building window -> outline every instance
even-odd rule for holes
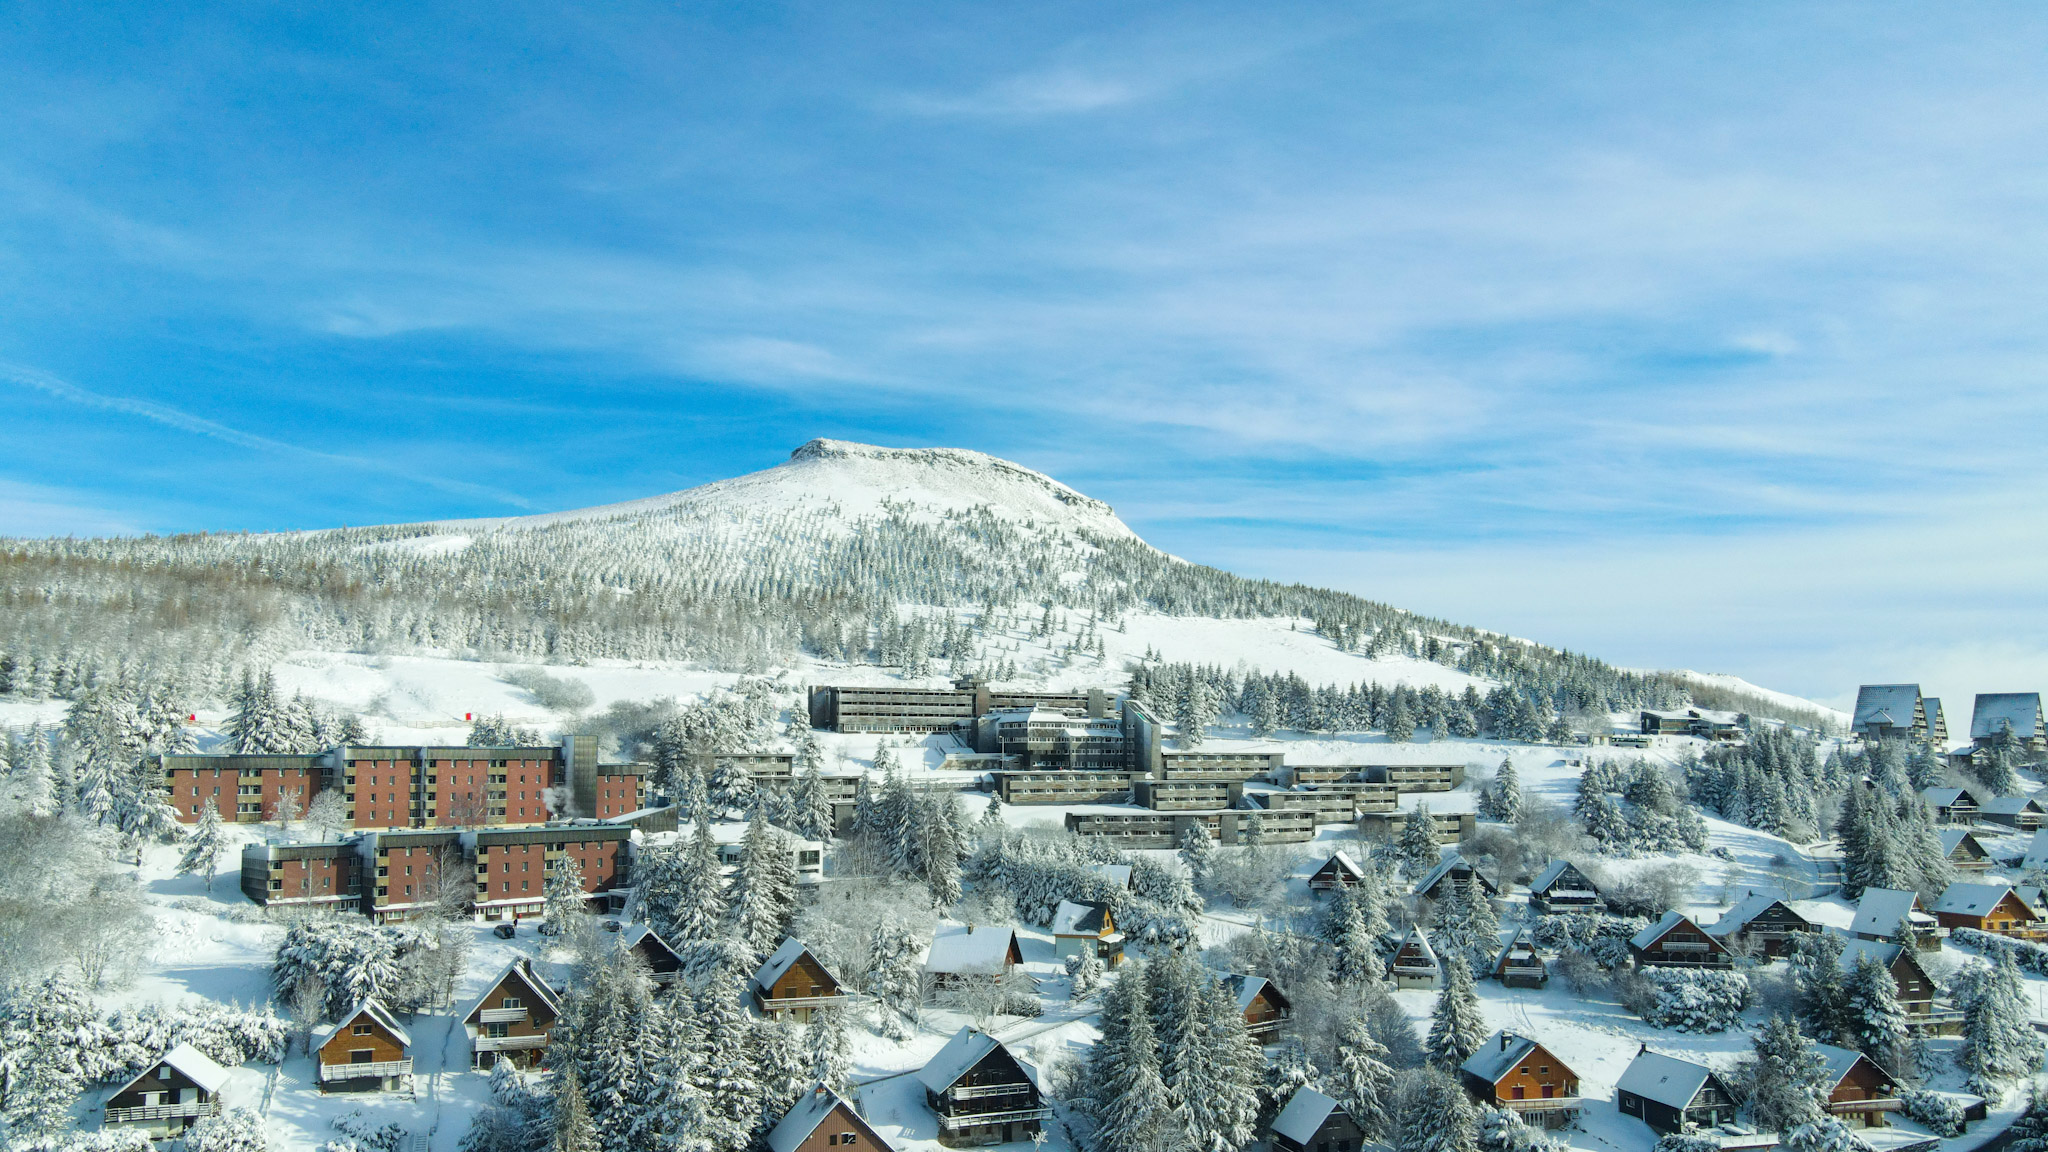
[[[351,1034],[357,1036],[367,1036],[373,1033],[372,1025],[359,1023],[352,1025]]]

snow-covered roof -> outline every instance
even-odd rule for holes
[[[1056,936],[1096,936],[1102,932],[1108,921],[1108,905],[1097,902],[1082,902],[1063,900],[1055,911],[1051,926],[1051,933]]]
[[[1843,972],[1853,972],[1864,956],[1871,956],[1888,969],[1896,959],[1901,949],[1900,945],[1882,940],[1852,940],[1846,941],[1838,960],[1838,969]]]
[[[999,1042],[985,1033],[963,1026],[948,1042],[916,1075],[920,1082],[933,1093],[943,1093],[976,1066],[994,1049],[1001,1046]]]
[[[1014,931],[1006,927],[941,923],[938,927],[927,956],[925,970],[936,973],[978,975],[999,975],[1007,968],[1007,958],[1014,939]]]
[[[1686,1109],[1713,1073],[1707,1066],[1643,1049],[1634,1059],[1616,1083],[1617,1092],[1627,1092],[1678,1110]]]
[[[1565,871],[1574,866],[1567,860],[1558,858],[1552,860],[1531,882],[1531,891],[1537,893],[1543,892],[1558,881]]]
[[[1420,926],[1412,926],[1410,932],[1396,953],[1397,958],[1400,950],[1404,950],[1411,945],[1416,945],[1431,964],[1440,966],[1440,960],[1430,943],[1424,931]]]
[[[1132,869],[1128,864],[1096,864],[1090,871],[1118,887],[1128,889],[1130,885]]]
[[[530,961],[522,957],[512,961],[484,986],[483,991],[459,1017],[466,1021],[482,1007],[483,1001],[502,985],[508,977],[516,977],[541,1003],[557,1016],[561,1011],[559,1000],[552,989],[530,969]]]
[[[1773,906],[1785,902],[1787,898],[1783,892],[1775,889],[1761,889],[1752,891],[1713,924],[1703,930],[1714,936],[1723,936],[1739,931],[1760,915]],[[1786,904],[1787,911],[1794,911]]]
[[[2042,829],[2034,834],[2022,863],[2023,868],[2030,871],[2048,866],[2048,829]]]
[[[1989,914],[2013,887],[2005,884],[1956,882],[1951,884],[1944,891],[1934,911],[1944,913],[1980,916]]]
[[[1917,894],[1910,891],[1869,888],[1864,891],[1857,907],[1857,914],[1851,926],[1852,933],[1888,938],[1896,932],[1900,922],[1913,916],[1918,899]],[[1926,919],[1926,913],[1916,913]]]
[[[816,1131],[819,1125],[840,1106],[849,1114],[882,1149],[894,1147],[870,1126],[844,1098],[820,1084],[797,1102],[765,1137],[770,1152],[793,1152]]]
[[[1223,977],[1221,983],[1227,992],[1232,995],[1240,1012],[1248,1010],[1261,991],[1271,988],[1272,997],[1285,1005],[1286,997],[1265,978],[1232,973]]]
[[[1914,718],[1916,705],[1921,700],[1919,684],[1886,684],[1882,685],[1864,685],[1860,687],[1851,724],[1851,731],[1858,731],[1871,724],[1888,725],[1902,729],[1911,727]]]
[[[1347,874],[1354,878],[1362,879],[1365,874],[1363,869],[1344,851],[1337,851],[1315,870],[1319,873],[1333,864],[1337,870]]]
[[[2041,713],[2041,698],[2038,692],[2025,693],[1986,693],[1976,695],[1970,735],[1973,740],[1991,738],[1998,733],[2005,722],[2010,722],[2014,736],[2021,739],[2031,739],[2040,735],[2037,723]]]
[[[1488,1038],[1461,1066],[1461,1071],[1475,1076],[1489,1084],[1494,1084],[1537,1046],[1534,1040],[1503,1030]]]
[[[348,1026],[359,1016],[367,1015],[393,1035],[404,1047],[410,1048],[412,1042],[409,1034],[381,1004],[373,998],[367,998],[334,1023],[315,1030],[311,1046],[316,1049],[343,1028]]]
[[[1822,1043],[1815,1043],[1814,1048],[1826,1062],[1829,1076],[1824,1085],[1831,1088],[1840,1083],[1858,1061],[1869,1059],[1863,1053],[1853,1050]],[[1882,1067],[1871,1061],[1882,1073]]]
[[[1314,1089],[1303,1087],[1298,1090],[1271,1123],[1270,1130],[1300,1145],[1306,1145],[1339,1106],[1334,1100]]]
[[[1930,787],[1922,790],[1922,796],[1929,803],[1937,807],[1947,807],[1955,805],[1960,799],[1968,798],[1974,805],[1975,797],[1967,789],[1958,787]]]
[[[753,984],[763,989],[772,989],[775,984],[808,950],[804,944],[792,937],[784,940],[774,953],[763,962],[752,977]]]
[[[115,1091],[114,1095],[120,1094],[151,1073],[160,1065],[169,1065],[209,1094],[218,1093],[229,1078],[229,1071],[187,1043],[180,1042]]]
[[[1535,943],[1530,928],[1523,926],[1512,933],[1507,942],[1497,954],[1493,966],[1494,972],[1499,972],[1504,966],[1510,955],[1516,951],[1518,946],[1523,946],[1540,960],[1540,954]]]
[[[1451,849],[1440,861],[1416,886],[1413,891],[1417,894],[1425,894],[1437,885],[1442,879],[1460,865],[1466,863],[1457,851]],[[1473,869],[1474,877],[1478,872]]]
[[[1945,855],[1953,855],[1965,839],[1977,844],[1981,852],[1983,846],[1978,842],[1970,830],[1958,828],[1940,829],[1937,834]]]
[[[650,942],[672,956],[676,956],[675,950],[649,926],[643,923],[630,925],[621,931],[620,946],[627,949],[636,949],[644,942]]]
[[[2043,812],[2041,807],[2033,798],[2021,796],[1997,797],[1983,802],[1980,806],[1980,811],[1987,815],[2017,815],[2030,809],[2036,813]]]
[[[1640,931],[1631,939],[1631,946],[1640,949],[1648,948],[1664,935],[1676,927],[1678,923],[1687,919],[1682,913],[1676,910],[1666,912],[1659,920]]]

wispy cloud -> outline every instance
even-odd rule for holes
[[[105,394],[85,389],[39,369],[0,361],[0,379],[67,403],[132,416],[181,432],[201,436],[251,450],[305,457],[356,471],[392,477],[455,494],[483,497],[526,510],[534,506],[522,497],[502,489],[444,477],[399,463],[324,451],[300,444],[251,433],[156,402]]]

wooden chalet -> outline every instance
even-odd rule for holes
[[[1733,965],[1733,956],[1728,947],[1680,912],[1672,910],[1630,940],[1631,954],[1636,967],[1659,966],[1726,968]]]
[[[1921,951],[1933,951],[1941,949],[1941,940],[1947,933],[1935,916],[1924,908],[1916,892],[1868,887],[1861,896],[1850,932],[1859,940],[1886,941],[1900,938],[1902,931]]]
[[[471,1041],[474,1067],[487,1070],[501,1057],[527,1068],[542,1066],[552,1027],[562,1014],[558,994],[533,972],[530,961],[522,957],[509,965],[463,1016],[463,1025]]]
[[[1506,987],[1540,988],[1546,985],[1549,976],[1546,964],[1536,946],[1529,928],[1522,928],[1517,931],[1495,959],[1491,971],[1493,976]]]
[[[1875,960],[1891,974],[1894,982],[1894,995],[1905,1014],[1909,1030],[1922,1035],[1953,1035],[1960,1032],[1962,1013],[1937,997],[1938,988],[1918,959],[1918,951],[1892,942],[1854,939],[1847,942],[1838,960],[1838,969],[1845,977],[1853,973],[1865,956]]]
[[[1891,738],[1925,743],[1931,738],[1927,704],[1917,684],[1860,685],[1850,727],[1851,734],[1871,743]],[[1945,728],[1940,742],[1936,746],[1945,741]]]
[[[1360,1152],[1366,1134],[1361,1126],[1334,1100],[1315,1089],[1303,1087],[1298,1089],[1269,1125],[1269,1141],[1275,1152]]]
[[[2042,935],[2042,906],[2041,889],[2032,887],[2015,887],[2000,883],[1975,883],[1955,882],[1945,890],[1934,911],[1939,924],[1946,929],[1965,927],[1993,933],[2031,939]]]
[[[682,966],[680,955],[646,924],[634,924],[622,930],[618,946],[637,955],[648,971],[651,979],[658,985],[671,985],[678,979]]]
[[[1774,888],[1749,893],[1705,931],[1717,940],[1729,946],[1754,948],[1756,955],[1774,959],[1789,954],[1798,935],[1818,934],[1820,927],[1791,908],[1784,894]]]
[[[1660,1135],[1678,1134],[1690,1128],[1704,1130],[1735,1122],[1738,1107],[1726,1083],[1707,1066],[1648,1051],[1644,1045],[1616,1084],[1616,1102],[1619,1113],[1639,1119]]]
[[[939,987],[957,987],[971,982],[996,980],[1023,963],[1020,947],[1012,928],[941,922],[937,928],[924,965],[925,970]]]
[[[1499,893],[1496,885],[1454,849],[1443,857],[1437,866],[1420,881],[1414,890],[1414,895],[1433,901],[1443,900],[1453,888],[1463,892],[1476,882],[1488,897],[1497,897]]]
[[[989,1145],[1031,1139],[1053,1112],[1046,1104],[1034,1070],[1017,1059],[1000,1041],[971,1028],[962,1028],[916,1075],[925,1090],[927,1103],[939,1120],[938,1140],[949,1146]]]
[[[1580,1109],[1578,1074],[1538,1042],[1506,1031],[1501,1031],[1488,1038],[1460,1067],[1460,1076],[1468,1092],[1484,1107],[1513,1111],[1528,1122],[1547,1128],[1562,1127],[1576,1117]]]
[[[220,1094],[230,1072],[187,1043],[180,1043],[161,1055],[107,1098],[102,1111],[102,1127],[113,1130],[142,1132],[154,1140],[174,1138],[201,1118],[221,1112]]]
[[[1952,868],[1964,872],[1983,872],[1988,870],[1992,863],[1990,853],[1969,829],[1950,827],[1941,829],[1937,832],[1946,858]]]
[[[1366,874],[1363,868],[1346,853],[1339,850],[1331,856],[1310,875],[1307,884],[1312,893],[1317,895],[1335,889],[1354,886],[1364,881]]]
[[[1553,859],[1531,883],[1530,904],[1544,912],[1596,912],[1604,909],[1605,901],[1594,882],[1577,866],[1563,859]]]
[[[1921,795],[1936,823],[1967,825],[1975,823],[1979,810],[1979,804],[1975,796],[1967,788],[1953,787],[1930,787],[1922,790]]]
[[[1398,989],[1437,989],[1442,983],[1442,966],[1424,931],[1417,926],[1412,928],[1392,959],[1388,969]]]
[[[316,1057],[318,1079],[323,1090],[392,1090],[410,1082],[412,1067],[410,1035],[376,999],[366,999],[338,1022],[315,1031],[310,1045]]]
[[[1827,1063],[1827,1077],[1823,1084],[1829,1092],[1826,1110],[1851,1127],[1887,1127],[1886,1113],[1902,1110],[1894,1080],[1890,1074],[1864,1054],[1827,1044],[1814,1044],[1815,1049]]]
[[[785,940],[751,977],[749,987],[757,1008],[765,1015],[788,1018],[807,1023],[818,1009],[845,1005],[850,999],[835,976],[802,942],[791,938]]]
[[[1115,967],[1122,962],[1125,937],[1116,927],[1110,907],[1103,902],[1063,900],[1055,911],[1051,926],[1055,957],[1060,959],[1092,953],[1108,967]]]
[[[1223,987],[1234,999],[1243,1017],[1247,1032],[1261,1045],[1274,1043],[1292,1016],[1292,1002],[1272,983],[1264,977],[1229,974],[1222,978]]]
[[[2027,832],[2039,831],[2048,821],[2048,810],[2031,797],[2014,796],[1985,799],[1979,807],[1979,820]]]
[[[1970,735],[1974,748],[1983,749],[2009,737],[2014,747],[2032,758],[2048,752],[2048,724],[2044,724],[2043,704],[2039,692],[2022,693],[1986,693],[1975,696]]]
[[[829,1088],[818,1085],[800,1099],[767,1134],[764,1141],[769,1152],[839,1152],[846,1149],[860,1149],[869,1152],[893,1152],[893,1145],[871,1126],[854,1106]]]

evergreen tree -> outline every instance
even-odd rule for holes
[[[1388,712],[1383,724],[1383,729],[1389,741],[1403,743],[1412,740],[1416,725],[1412,714],[1408,706],[1407,693],[1403,690],[1397,689],[1389,706]]]
[[[875,926],[870,936],[868,948],[870,971],[869,990],[874,998],[878,1027],[884,1035],[897,1040],[907,1039],[919,1017],[922,999],[920,953],[923,945],[909,928],[901,924],[884,922]]]
[[[1841,1121],[1830,1115],[1825,1115],[1800,1125],[1785,1133],[1782,1145],[1788,1152],[1867,1152],[1868,1145],[1854,1136]]]
[[[2029,1090],[2028,1105],[2008,1129],[2009,1139],[2008,1152],[2048,1152],[2048,1102],[2036,1087]]]
[[[1090,1067],[1097,1094],[1095,1152],[1157,1152],[1175,1126],[1175,1115],[1169,1110],[1167,1089],[1162,1077],[1150,1003],[1149,985],[1144,961],[1128,961],[1103,1003],[1104,1038]]]
[[[573,855],[566,852],[559,857],[549,871],[544,884],[545,900],[543,912],[545,921],[551,931],[561,933],[569,931],[572,925],[589,913],[585,880],[581,867]]]
[[[1855,1046],[1856,1022],[1850,1013],[1848,989],[1841,975],[1839,959],[1844,949],[1844,937],[1830,933],[1812,933],[1798,939],[1793,957],[1793,965],[1799,997],[1800,1020],[1817,1040],[1842,1046]]]
[[[796,878],[789,848],[782,833],[757,815],[750,823],[742,845],[732,896],[732,925],[736,938],[755,958],[771,952],[784,937],[797,905]]]
[[[575,1068],[571,1066],[556,1072],[557,1091],[554,1112],[555,1122],[551,1152],[598,1152],[599,1147],[595,1130]]]
[[[1213,863],[1215,848],[1207,832],[1199,823],[1191,822],[1182,835],[1178,850],[1180,858],[1187,868],[1192,881],[1198,886],[1206,883]]]
[[[1908,1039],[1908,1017],[1896,997],[1896,984],[1889,969],[1874,956],[1866,952],[1859,957],[1844,986],[1845,1015],[1854,1022],[1856,1047],[1885,1067],[1899,1067],[1897,1056]]]
[[[1790,1017],[1777,1013],[1753,1037],[1753,1052],[1736,1071],[1738,1079],[1748,1092],[1747,1108],[1758,1129],[1785,1132],[1823,1117],[1827,1092],[1827,1062]]]
[[[1367,930],[1365,917],[1360,908],[1361,896],[1358,885],[1339,888],[1331,910],[1330,942],[1334,953],[1332,972],[1335,979],[1344,984],[1376,983],[1384,978],[1384,968],[1377,953],[1376,942]]]
[[[184,875],[196,872],[203,875],[206,889],[210,893],[220,859],[227,850],[228,846],[223,824],[219,816],[217,805],[209,798],[201,804],[200,818],[188,835],[178,868],[178,874]]]
[[[1440,836],[1427,801],[1419,801],[1414,809],[1404,819],[1399,848],[1399,854],[1404,871],[1411,877],[1422,877],[1437,866],[1441,858]]]
[[[757,790],[749,772],[732,758],[719,758],[707,783],[710,802],[716,810],[750,813],[756,808],[758,801]]]
[[[1512,824],[1521,817],[1522,801],[1518,778],[1511,757],[1504,757],[1503,762],[1479,802],[1479,814],[1482,818],[1501,823]]]
[[[2002,953],[1991,969],[1976,980],[1964,1000],[1963,1044],[1956,1057],[1957,1066],[1969,1074],[1970,1090],[1991,1099],[2002,1098],[2006,1082],[2031,1074],[2040,1064],[2042,1047],[2029,1022],[2029,1007],[2021,978],[2010,953]]]
[[[20,777],[20,797],[26,808],[34,815],[47,816],[57,811],[61,804],[53,776],[49,741],[45,731],[39,724],[31,727],[20,756],[16,761]]]
[[[1476,1152],[1476,1109],[1452,1073],[1446,1073],[1435,1067],[1427,1067],[1412,1076],[1400,1094],[1395,1117],[1393,1146],[1396,1152]]]
[[[822,776],[815,767],[806,767],[791,789],[787,810],[791,828],[804,839],[822,841],[830,839],[833,829],[832,809],[827,799]]]
[[[806,1029],[806,1062],[810,1078],[837,1093],[846,1094],[851,1088],[852,1047],[844,1011],[834,1006],[814,1010]]]
[[[1430,1060],[1438,1068],[1454,1073],[1484,1041],[1487,1034],[1470,965],[1462,954],[1450,952],[1441,958],[1445,974],[1444,986],[1432,1015],[1432,1024],[1424,1044]]]
[[[1338,1034],[1336,1051],[1337,1065],[1335,1095],[1339,1102],[1364,1131],[1369,1140],[1383,1140],[1390,1133],[1394,1073],[1387,1062],[1388,1051],[1373,1035],[1366,1017],[1359,1013],[1348,1018]]]
[[[670,918],[663,936],[674,946],[717,939],[723,930],[729,908],[715,837],[707,820],[695,824],[688,848],[678,856],[673,902],[668,906]]]
[[[764,1085],[754,1072],[751,1038],[753,1023],[737,999],[738,973],[720,971],[704,981],[696,1001],[696,1028],[700,1054],[694,1085],[704,1098],[717,1152],[745,1152],[760,1116]]]

